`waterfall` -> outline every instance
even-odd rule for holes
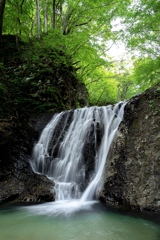
[[[102,176],[104,168],[111,145],[121,121],[122,121],[125,103],[121,102],[114,106],[110,105],[105,107],[93,107],[78,109],[71,111],[67,111],[54,115],[51,120],[44,129],[37,144],[34,146],[33,153],[31,160],[31,166],[33,170],[38,173],[43,174],[55,182],[56,200],[68,200],[79,199],[80,202],[92,201],[95,197],[97,187]],[[88,158],[86,154],[88,148],[89,149],[87,154],[90,154]],[[90,143],[92,147],[88,147]]]

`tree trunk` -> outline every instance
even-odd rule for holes
[[[45,14],[43,15],[45,15],[44,18],[44,30],[46,34],[48,30],[48,0],[46,0]]]
[[[68,29],[67,31],[68,25],[68,24],[70,16],[70,8],[69,6],[66,12],[66,14],[62,19],[62,33],[63,35],[67,35],[68,33]]]
[[[21,16],[22,16],[23,10],[23,5],[25,0],[22,0],[21,4],[20,5],[17,3],[16,2],[17,7],[16,7],[18,11],[18,15]],[[22,25],[21,20],[18,16],[17,19],[17,20],[19,27],[19,31],[18,29],[19,33],[19,36],[17,37],[21,38],[21,34],[22,32],[21,27]]]
[[[51,20],[52,23],[51,25],[55,30],[56,26],[56,0],[53,0],[52,5],[52,22]]]
[[[36,0],[36,10],[37,24],[37,38],[40,38],[41,34],[41,26],[40,11],[40,1],[38,0]]]
[[[0,42],[2,37],[3,21],[3,18],[5,6],[6,0],[0,0]]]

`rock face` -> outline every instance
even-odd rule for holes
[[[156,211],[160,210],[160,84],[154,88],[148,90],[142,94],[131,99],[127,104],[125,108],[124,120],[121,124],[107,161],[104,176],[104,185],[102,190],[99,194],[100,199],[110,205],[117,205],[130,208],[144,210],[151,210]]]
[[[0,184],[0,203],[12,201],[29,202],[42,202],[54,200],[53,183],[46,178],[45,176],[41,176],[34,173],[30,167],[29,160],[34,142],[38,136],[38,132],[34,130],[32,126],[26,125],[22,125],[14,119],[12,119],[4,121],[4,120],[0,122]]]

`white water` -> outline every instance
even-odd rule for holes
[[[33,151],[33,156],[31,162],[32,169],[36,172],[44,174],[55,182],[56,202],[32,207],[36,212],[42,213],[42,211],[52,214],[57,214],[62,213],[69,214],[73,212],[78,211],[81,209],[89,209],[95,201],[93,201],[95,197],[98,184],[102,177],[104,168],[111,145],[117,131],[119,125],[122,120],[125,104],[123,103],[117,103],[114,107],[110,105],[106,107],[93,107],[74,110],[72,122],[66,131],[67,120],[69,115],[63,115],[67,112],[58,114],[49,122],[43,131],[40,138]],[[80,186],[85,185],[86,177],[86,168],[85,157],[83,154],[86,138],[93,129],[95,152],[95,157],[93,165],[95,161],[95,169],[90,178],[90,181],[84,192]],[[60,145],[56,157],[53,159],[55,149],[54,145],[50,151],[50,143],[59,122],[63,119],[64,123],[60,136],[65,132],[63,139]],[[99,125],[103,130],[103,134],[100,146],[98,148],[97,135],[97,129]]]

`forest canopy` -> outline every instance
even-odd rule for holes
[[[58,61],[65,64],[72,63],[75,69],[77,78],[85,84],[87,88],[91,105],[104,105],[122,100],[128,99],[134,95],[160,82],[160,55],[159,57],[160,48],[159,44],[160,38],[160,26],[159,22],[160,10],[160,0],[125,0],[121,1],[117,0],[50,0],[0,0],[0,38],[4,35],[12,35],[16,36],[17,42],[22,41],[27,43],[34,42],[34,49],[38,46],[44,49],[52,49],[59,54],[57,57]],[[113,46],[117,46],[117,51],[119,51],[119,44],[125,46],[125,53],[119,58],[115,59],[110,53]],[[6,91],[0,83],[0,91]],[[37,55],[35,50],[32,57],[36,59]],[[0,59],[0,68],[3,69],[3,63]],[[67,58],[60,53],[64,52]]]

